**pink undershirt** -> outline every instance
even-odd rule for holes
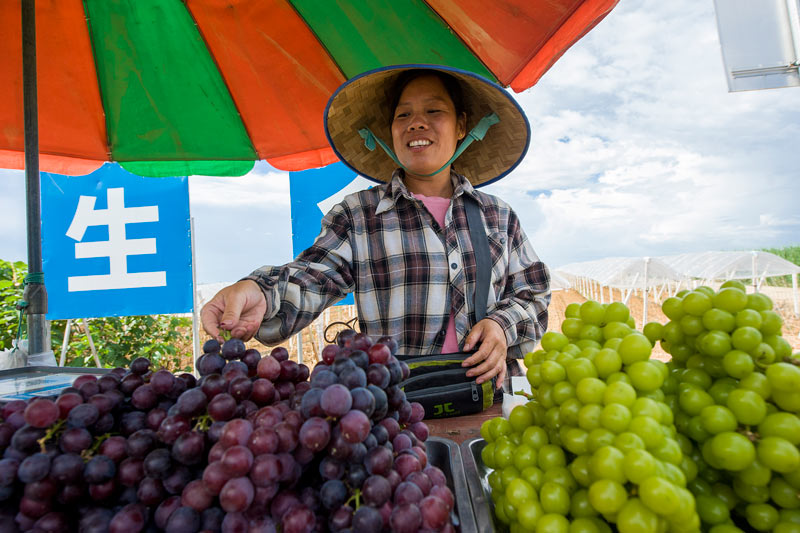
[[[430,197],[419,194],[413,194],[413,196],[423,202],[426,207],[433,216],[441,228],[445,228],[445,216],[451,201],[450,198],[436,197]],[[451,306],[445,338],[441,352],[443,354],[454,353],[460,351],[458,343],[454,317]]]

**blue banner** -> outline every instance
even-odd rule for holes
[[[182,313],[192,311],[193,297],[188,177],[146,178],[131,174],[115,164],[106,164],[91,174],[78,177],[41,173],[43,267],[48,294],[48,319],[57,319]]]
[[[373,186],[376,184],[358,175],[341,163],[336,163],[322,168],[290,173],[290,202],[292,225],[292,244],[294,257],[313,244],[321,229],[321,221],[324,215],[347,195]],[[337,305],[350,305],[354,303],[352,293]]]

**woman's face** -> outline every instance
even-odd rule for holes
[[[453,102],[440,79],[432,74],[414,79],[403,90],[393,117],[391,128],[393,147],[398,159],[412,176],[419,176],[435,172],[451,158],[455,151],[458,140],[464,137],[466,118],[464,114],[457,116]],[[449,166],[440,174],[449,178]]]

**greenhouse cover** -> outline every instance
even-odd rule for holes
[[[698,280],[702,282],[719,281],[734,279],[756,279],[760,282],[769,277],[792,275],[796,276],[800,271],[800,267],[772,253],[760,251],[709,251],[654,257],[627,257],[609,258],[569,264],[556,268],[555,271],[568,278],[583,278],[592,280],[604,286],[619,288],[635,287],[640,288],[650,288],[662,286],[665,282]]]
[[[677,282],[686,278],[658,258],[648,257],[617,257],[577,263],[573,263],[557,268],[556,272],[567,278],[575,285],[575,278],[582,278],[592,280],[603,286],[621,289],[634,287],[638,289],[660,287],[669,282]]]
[[[672,296],[681,288],[693,288],[701,284],[734,279],[752,280],[756,290],[760,289],[761,285],[766,278],[791,275],[795,315],[800,314],[800,299],[798,295],[798,275],[800,267],[772,253],[761,251],[708,251],[655,257],[627,257],[607,258],[591,261],[572,263],[556,268],[554,272],[566,278],[576,290],[595,299],[599,293],[602,302],[604,294],[600,288],[618,289],[627,291],[622,298],[626,304],[632,290],[643,290],[645,303],[648,294],[652,289],[655,301],[659,301],[663,291]]]
[[[753,279],[760,280],[770,277],[796,274],[800,273],[800,267],[772,253],[761,251],[708,251],[710,252],[692,253],[663,256],[659,258],[665,263],[687,277],[703,280]]]

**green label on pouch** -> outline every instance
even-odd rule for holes
[[[458,414],[458,411],[454,410],[452,406],[452,402],[448,402],[443,404],[434,405],[434,411],[433,416],[436,417],[436,416],[453,415]]]

